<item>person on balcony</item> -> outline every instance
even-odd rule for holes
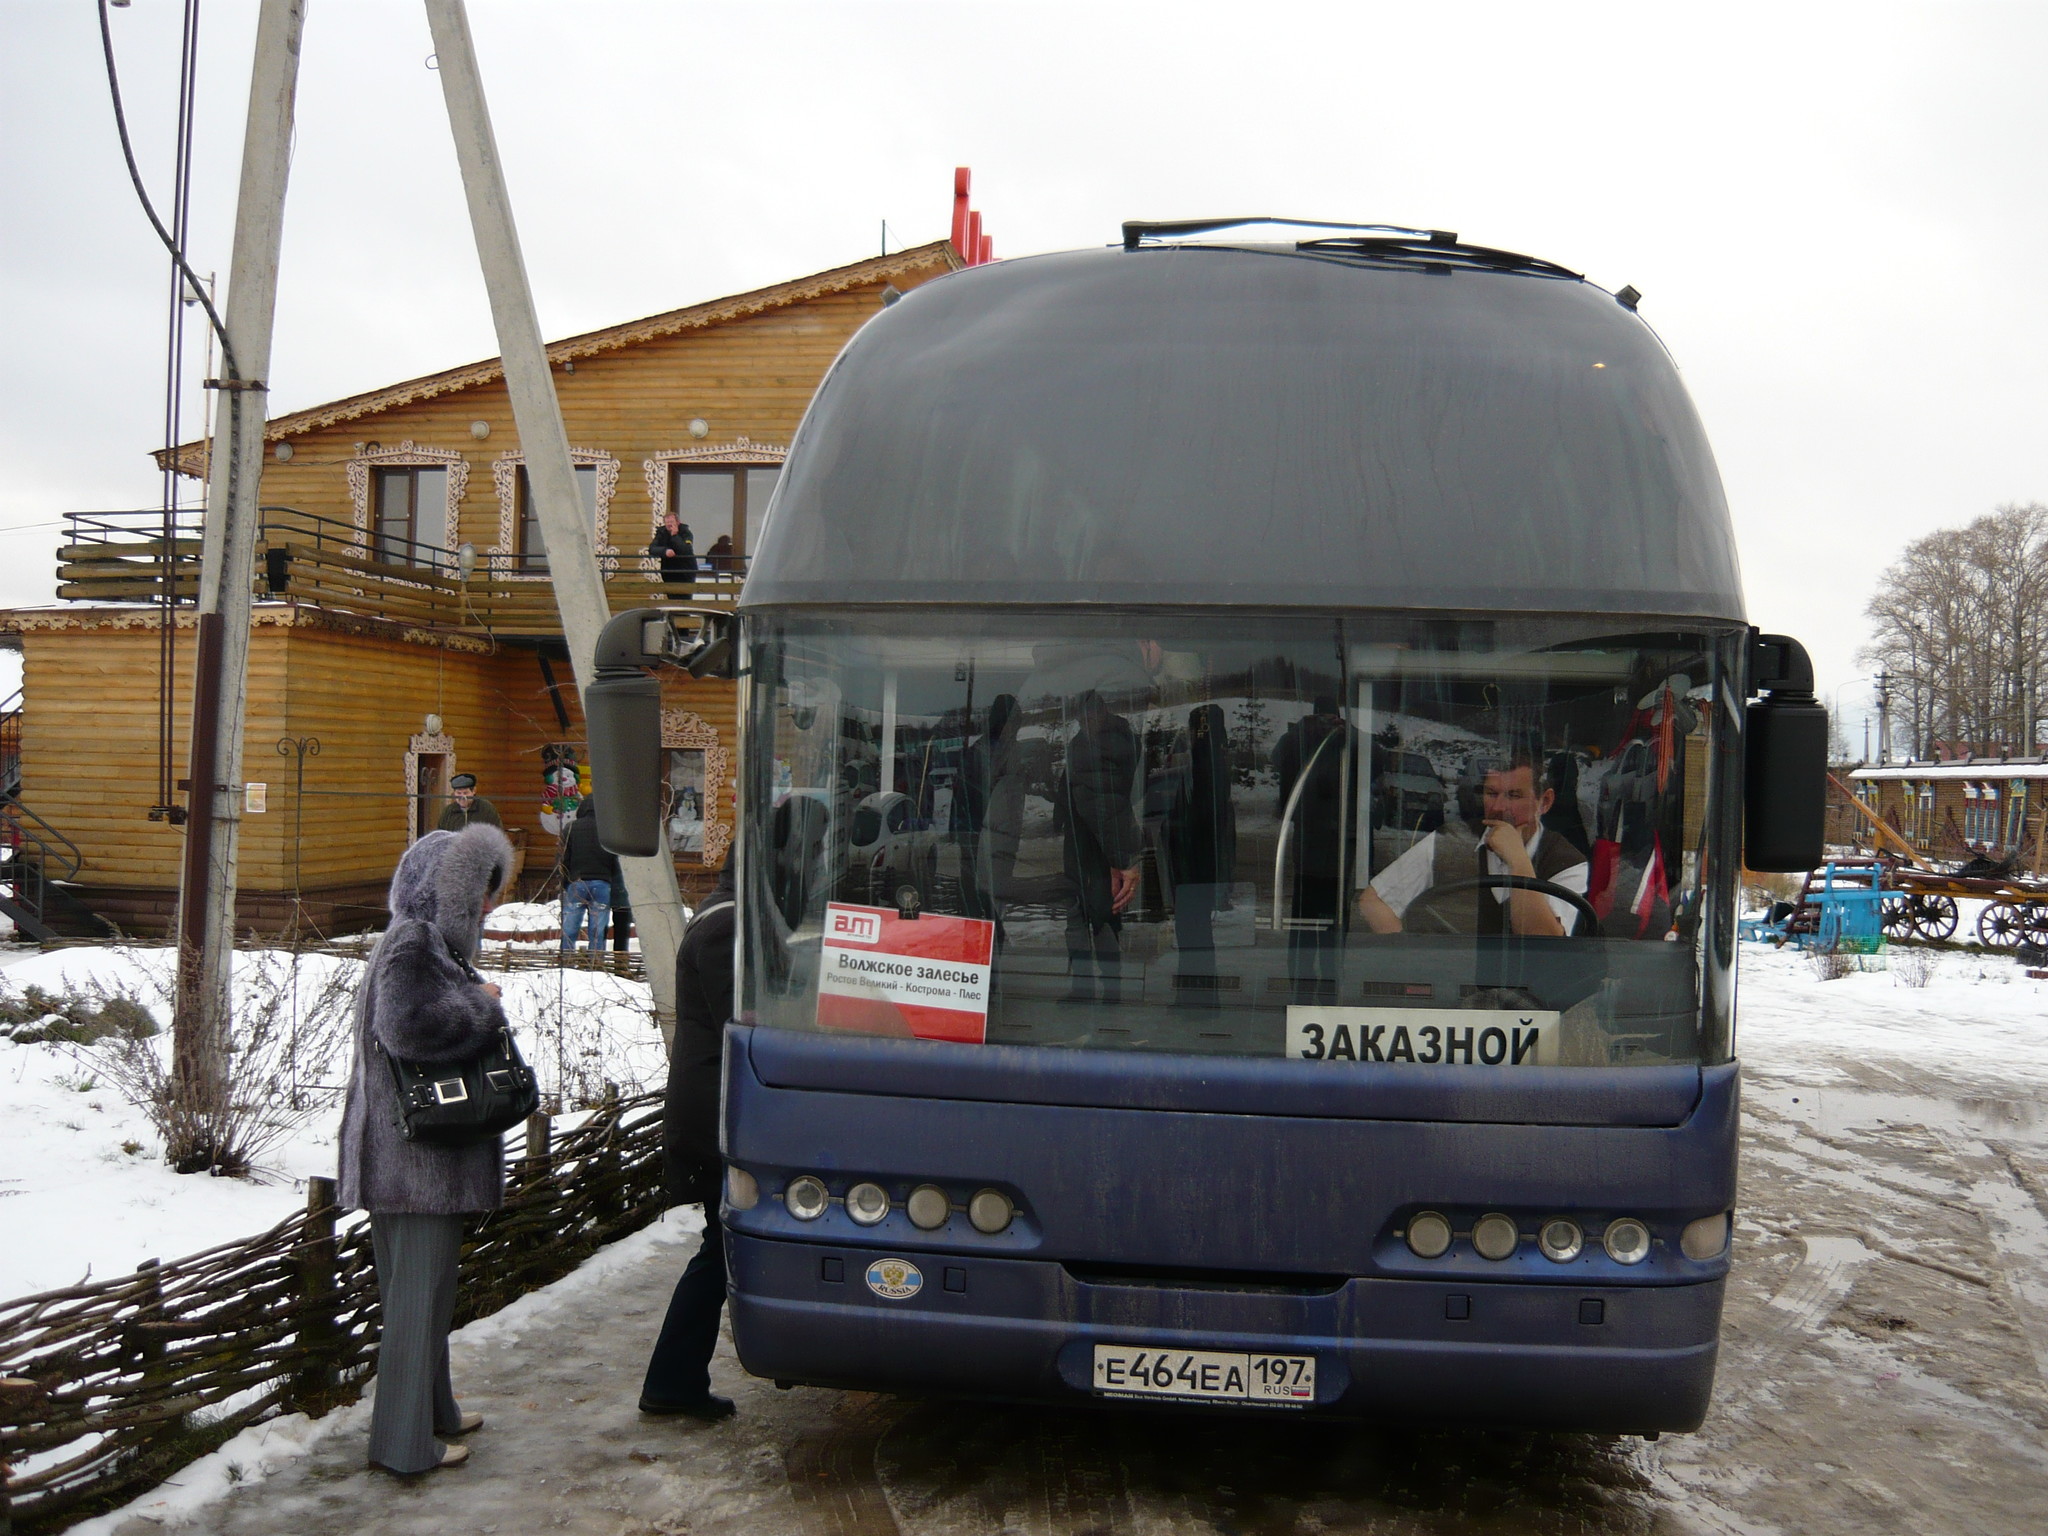
[[[665,586],[683,585],[694,581],[698,574],[698,563],[690,528],[681,522],[672,509],[664,513],[662,524],[647,548],[647,554],[659,561],[661,580]]]
[[[721,574],[729,574],[739,570],[739,560],[734,551],[731,535],[722,533],[706,553],[713,572]]]
[[[471,825],[481,823],[502,828],[502,819],[492,802],[477,795],[475,775],[460,772],[449,781],[453,802],[444,807],[437,822],[437,831],[461,832]]]

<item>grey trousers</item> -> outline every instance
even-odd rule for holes
[[[455,1305],[458,1255],[464,1217],[372,1212],[371,1225],[382,1325],[368,1454],[370,1461],[401,1474],[427,1471],[438,1464],[442,1451],[434,1433],[453,1433],[461,1421],[449,1374],[448,1334]]]

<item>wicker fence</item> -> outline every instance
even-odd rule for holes
[[[368,1223],[338,1220],[332,1181],[313,1179],[306,1210],[262,1234],[171,1262],[148,1261],[129,1275],[0,1303],[0,1528],[0,1536],[46,1532],[135,1496],[261,1417],[283,1411],[321,1412],[355,1396],[373,1369],[380,1324]],[[568,1272],[597,1248],[650,1222],[661,1211],[660,1095],[608,1100],[557,1138],[547,1115],[537,1115],[507,1144],[507,1190],[502,1209],[478,1220],[463,1245],[457,1324],[485,1315]]]

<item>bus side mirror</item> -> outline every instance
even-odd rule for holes
[[[1828,739],[1828,714],[1814,695],[1811,663],[1800,643],[1786,636],[1751,634],[1750,691],[1764,694],[1746,706],[1745,821],[1744,863],[1757,872],[1799,872],[1814,869],[1823,858]]]
[[[651,857],[661,852],[660,823],[661,773],[660,769],[661,691],[657,678],[636,671],[627,675],[599,676],[585,692],[584,701],[593,792],[597,797],[597,830],[600,843],[611,853],[634,857]]]
[[[644,669],[678,659],[686,639],[662,610],[642,609],[618,614],[603,629],[596,649],[596,676],[583,697],[599,843],[613,854],[647,858],[661,852],[660,682]]]

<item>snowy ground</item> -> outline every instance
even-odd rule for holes
[[[93,1524],[90,1536],[144,1536],[175,1524],[226,1535],[558,1530],[617,1536],[752,1536],[765,1530],[891,1536],[1013,1532],[1146,1536],[1185,1531],[1432,1536],[1460,1532],[1683,1536],[1687,1533],[2039,1532],[2048,1494],[2048,988],[2008,961],[1944,954],[1924,987],[1906,963],[1826,981],[1799,955],[1745,945],[1740,1005],[1745,1081],[1743,1191],[1715,1409],[1701,1432],[1650,1443],[1612,1437],[1368,1430],[1186,1414],[1079,1414],[793,1390],[745,1377],[723,1351],[713,1385],[740,1401],[741,1417],[717,1428],[639,1420],[631,1406],[647,1350],[694,1231],[685,1212],[458,1337],[454,1357],[459,1393],[489,1417],[469,1468],[403,1485],[362,1469],[365,1409],[257,1428],[130,1512]],[[20,1050],[0,1052],[0,1081],[11,1076]]]
[[[267,960],[240,957],[236,990],[243,1010],[270,1002],[290,1016],[295,1002],[302,1033],[298,1072],[281,1083],[281,1103],[297,1088],[307,1117],[279,1141],[251,1180],[180,1176],[163,1165],[161,1143],[143,1115],[122,1099],[109,1075],[110,1046],[0,1045],[0,1226],[0,1297],[14,1297],[121,1272],[148,1258],[171,1259],[263,1230],[302,1205],[306,1177],[335,1173],[335,1136],[346,1069],[346,1015],[317,1016],[324,981],[351,982],[359,962],[313,953],[292,958],[273,951]],[[644,985],[608,973],[548,970],[491,973],[545,1093],[560,1096],[570,1108],[600,1096],[607,1081],[627,1092],[662,1086],[666,1059]],[[165,950],[81,948],[23,955],[0,969],[0,989],[17,994],[30,983],[54,993],[97,986],[124,990],[151,1005],[164,1032],[146,1046],[168,1059],[168,956]]]

